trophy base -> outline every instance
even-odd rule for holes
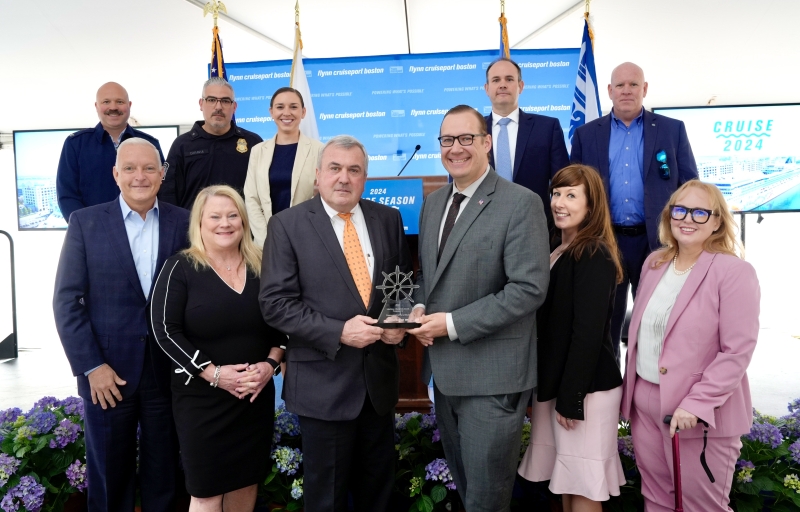
[[[379,322],[372,325],[386,329],[411,329],[421,327],[422,323],[412,322]]]

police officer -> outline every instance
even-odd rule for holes
[[[68,222],[71,212],[82,208],[111,201],[117,197],[120,192],[112,173],[116,158],[116,149],[122,141],[132,137],[142,138],[153,144],[158,151],[163,163],[163,156],[158,140],[151,136],[128,125],[132,103],[129,99],[127,91],[118,83],[110,82],[101,86],[97,91],[95,107],[100,121],[95,127],[81,130],[70,135],[64,143],[57,171],[56,183],[58,204],[64,219]]]
[[[197,121],[189,132],[182,134],[174,141],[167,158],[168,168],[164,182],[158,196],[161,200],[190,210],[197,195],[206,186],[221,184],[229,185],[242,194],[247,172],[251,148],[262,140],[261,136],[237,126],[232,119],[237,106],[233,88],[223,77],[213,77],[205,82],[199,105],[205,121]]]

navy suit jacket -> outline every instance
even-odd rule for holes
[[[698,178],[697,167],[683,122],[644,110],[643,123],[643,133],[644,201],[646,230],[651,250],[657,249],[660,245],[658,241],[658,231],[659,217],[671,194],[687,181]],[[609,114],[577,128],[573,136],[570,162],[586,164],[597,169],[603,180],[607,194],[610,194],[609,167],[609,147],[611,131],[611,116]],[[656,152],[664,150],[667,155],[667,164],[670,169],[669,179],[660,178],[659,168],[661,163],[656,160]]]
[[[525,187],[539,195],[542,201],[549,224],[552,216],[550,209],[549,184],[552,177],[561,169],[569,164],[569,158],[565,143],[564,134],[557,119],[551,117],[526,113],[520,109],[519,121],[513,169],[513,182]],[[485,117],[488,134],[492,133],[493,118],[491,114]],[[494,148],[489,153],[489,163],[495,169],[494,154]]]
[[[383,306],[383,293],[374,287],[384,282],[384,275],[395,271],[397,266],[406,273],[412,270],[409,248],[406,242],[402,220],[398,210],[367,200],[360,201],[374,257],[373,287],[369,305],[365,307],[327,213],[319,195],[273,216],[269,220],[263,256],[260,301],[265,322],[288,336],[286,353],[287,369],[283,392],[288,410],[299,415],[329,421],[345,421],[355,419],[360,414],[367,394],[378,415],[387,414],[397,404],[399,389],[399,364],[395,346],[378,341],[361,349],[339,343],[345,322],[358,314],[378,318]]]
[[[136,270],[122,215],[118,197],[110,202],[75,211],[70,218],[57,270],[53,303],[56,326],[73,373],[78,379],[78,392],[81,397],[91,400],[91,390],[85,372],[106,363],[128,384],[120,387],[123,398],[131,396],[137,389],[145,360],[145,347],[149,337],[148,309],[151,298],[144,295]],[[187,246],[189,211],[159,201],[159,244],[155,276],[168,257]],[[156,347],[149,351],[154,370],[162,390],[169,390],[170,364],[161,350]]]

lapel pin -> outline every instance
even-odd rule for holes
[[[483,205],[484,201],[483,199],[479,200],[478,203],[479,205]]]

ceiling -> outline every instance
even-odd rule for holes
[[[197,104],[210,55],[212,20],[203,16],[198,0],[0,0],[0,62],[6,71],[0,83],[0,133],[16,129],[69,128],[95,125],[97,119],[92,105],[97,87],[107,81],[118,81],[128,89],[133,104],[132,114],[140,124],[190,124],[200,117]],[[714,96],[717,104],[800,102],[797,29],[800,0],[595,0],[591,2],[598,80],[605,85],[615,64],[632,60],[643,67],[650,87],[645,106],[677,106],[705,104]],[[315,58],[409,53],[424,53],[490,49],[498,47],[499,0],[301,0],[301,22],[305,57]],[[226,62],[289,59],[293,40],[295,0],[225,0],[229,16],[237,23],[219,20]],[[505,0],[511,46],[524,49],[578,47],[581,41],[583,1],[573,0]],[[611,107],[607,97],[600,93],[604,112]]]

